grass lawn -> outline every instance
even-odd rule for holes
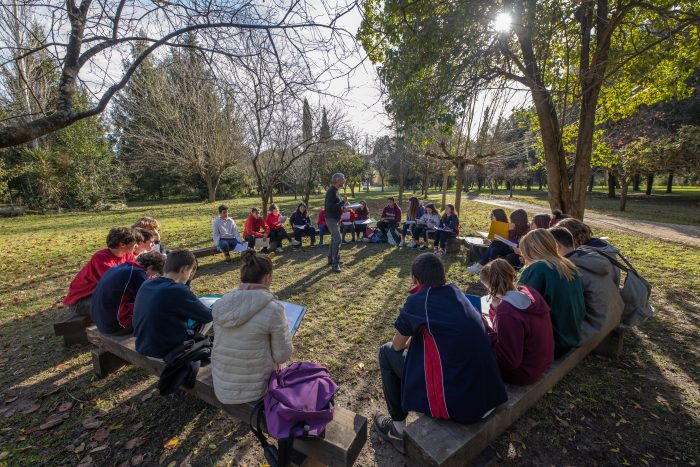
[[[651,196],[646,196],[644,192],[632,192],[630,187],[625,212],[619,211],[619,190],[616,190],[617,199],[607,198],[607,188],[599,186],[594,188],[594,192],[587,197],[586,207],[592,211],[617,217],[690,225],[700,225],[700,187],[673,187],[673,193],[667,194],[664,187],[654,187]],[[508,190],[494,190],[493,195],[486,189],[478,194],[481,196],[518,201],[528,202],[549,208],[546,190],[542,191],[535,189],[529,192],[523,189],[514,190],[512,199]],[[468,194],[477,194],[477,192],[473,191]]]
[[[259,465],[263,457],[247,427],[183,393],[163,398],[154,393],[157,379],[130,367],[102,380],[93,377],[88,346],[64,349],[61,339],[53,336],[51,324],[63,312],[54,305],[61,300],[73,276],[95,250],[102,248],[109,227],[130,224],[141,214],[153,215],[162,222],[162,239],[167,248],[210,245],[210,222],[219,203],[140,204],[121,211],[61,214],[0,219],[0,389],[0,465],[76,465],[82,460],[100,465],[115,465],[131,460],[142,465]],[[700,461],[700,304],[700,250],[615,231],[597,231],[622,249],[654,286],[653,300],[659,315],[626,336],[624,356],[616,362],[592,354],[493,445],[502,464],[595,465],[697,465]],[[376,355],[378,346],[392,337],[394,319],[410,285],[409,270],[416,250],[378,245],[355,244],[343,248],[344,272],[333,276],[325,265],[326,250],[305,246],[276,256],[272,290],[282,299],[307,305],[310,309],[294,340],[296,360],[315,360],[328,367],[341,388],[336,402],[370,418],[375,411],[384,410]],[[224,293],[238,285],[238,261],[226,265],[219,256],[203,259],[192,286],[196,294]],[[358,465],[405,465],[408,461],[371,433]],[[469,292],[484,292],[474,275],[467,274],[464,254],[445,258],[450,280]],[[460,222],[463,233],[485,229],[489,206],[465,200]],[[254,200],[240,199],[226,201],[239,226]],[[366,197],[374,214],[382,207],[385,194],[373,192]],[[290,198],[275,199],[288,214],[296,203]],[[103,422],[98,430],[84,426],[92,416]],[[316,196],[312,208],[323,201]]]

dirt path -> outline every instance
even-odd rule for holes
[[[626,218],[618,218],[613,216],[586,211],[585,221],[591,225],[621,231],[632,232],[695,247],[700,247],[700,226],[686,225],[645,221]],[[467,196],[466,199],[486,204],[503,207],[510,209],[524,209],[529,212],[534,213],[547,211],[545,207],[538,205],[522,202],[474,196]]]

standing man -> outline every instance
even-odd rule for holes
[[[237,244],[242,243],[240,234],[234,220],[228,216],[228,208],[225,204],[218,207],[219,216],[214,219],[212,223],[212,233],[215,246],[224,254],[226,262],[231,262],[230,251],[235,249]]]
[[[332,270],[335,274],[340,272],[340,246],[342,241],[341,228],[341,222],[342,208],[347,202],[347,198],[341,199],[337,190],[345,185],[345,176],[341,173],[335,173],[332,177],[330,185],[325,198],[325,219],[327,228],[330,232],[331,240],[329,248],[328,261],[328,265],[332,265]]]

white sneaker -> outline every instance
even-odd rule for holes
[[[400,247],[406,246],[405,245],[404,241],[402,241],[397,245]]]
[[[415,241],[411,241],[408,245],[408,247],[413,248],[414,248],[418,245],[417,244]]]
[[[275,249],[276,254],[277,253],[283,253],[284,250],[282,249],[284,248],[278,247]]]
[[[297,246],[301,244],[300,242],[295,239],[291,241],[291,245],[293,246]]]
[[[478,274],[483,269],[483,265],[482,265],[479,263],[474,263],[474,264],[468,267],[467,270],[469,272],[474,274]]]

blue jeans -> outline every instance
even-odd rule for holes
[[[310,242],[312,246],[316,243],[315,242],[316,231],[312,226],[307,226],[305,229],[301,229],[293,228],[295,240],[301,242],[302,236],[307,235],[310,237]]]
[[[417,240],[416,229],[416,225],[415,223],[411,224],[405,223],[403,224],[402,233],[402,241],[405,241],[406,234],[410,231],[412,237],[414,241]]]
[[[217,246],[218,249],[228,256],[229,252],[235,248],[238,243],[238,242],[235,238],[229,239],[227,239],[221,238]]]
[[[319,231],[318,229],[319,239],[319,245],[323,245],[323,236],[326,234],[331,233],[326,225],[319,225]]]

